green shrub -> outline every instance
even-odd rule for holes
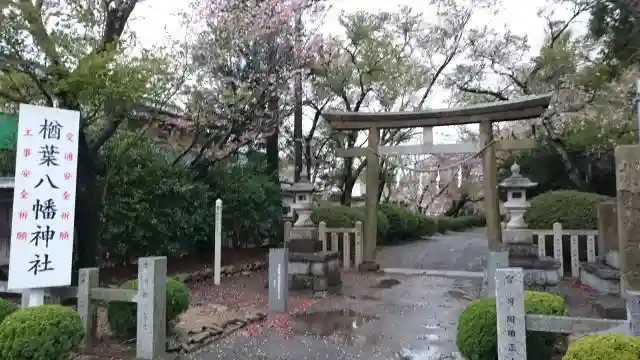
[[[438,233],[445,234],[446,232],[451,230],[450,220],[451,218],[443,216],[437,216],[439,217],[435,217],[436,224],[436,228]]]
[[[108,319],[110,328],[116,336],[126,339],[130,339],[135,338],[137,321],[136,304],[124,302],[110,302],[108,305]],[[167,331],[170,331],[175,320],[188,309],[189,303],[189,291],[187,287],[184,283],[172,278],[168,278],[166,285],[166,317]],[[130,280],[121,285],[121,288],[126,289],[137,290],[137,280]]]
[[[567,352],[562,360],[631,360],[636,360],[640,359],[640,339],[636,337],[619,334],[609,334],[605,335],[597,335],[585,336],[569,346]]]
[[[365,207],[363,206],[358,207],[336,206],[325,206],[321,207],[316,207],[313,211],[311,217],[312,221],[317,225],[319,222],[324,221],[328,227],[343,227],[347,228],[355,226],[356,222],[361,221],[364,227],[365,219]],[[385,243],[388,235],[389,225],[389,221],[383,212],[378,209],[377,216],[377,232],[378,244],[382,245]]]
[[[407,216],[407,212],[396,205],[388,203],[379,204],[379,208],[386,216],[389,222],[389,228],[387,236],[387,243],[395,243],[403,241],[407,236],[409,225],[409,220]]]
[[[244,163],[220,162],[210,168],[194,170],[182,162],[173,163],[181,153],[170,148],[164,148],[148,137],[121,131],[105,145],[101,152],[107,165],[106,174],[100,180],[103,185],[104,203],[101,216],[101,253],[103,260],[118,264],[130,263],[142,256],[196,254],[210,253],[213,249],[211,238],[211,229],[215,214],[215,202],[219,197],[223,202],[223,238],[232,241],[237,247],[240,243],[261,245],[264,240],[282,239],[276,235],[280,228],[282,201],[280,186],[267,174],[263,162],[257,159]]]
[[[556,221],[560,223],[564,229],[597,229],[597,204],[609,198],[598,194],[581,192],[573,190],[559,190],[545,193],[536,197],[531,201],[531,205],[524,214],[524,219],[530,229],[551,229]]]
[[[456,343],[462,354],[466,359],[481,360],[497,360],[496,299],[481,299],[473,302],[460,314],[458,325]],[[557,347],[566,344],[566,335],[560,334],[528,331],[527,336],[527,360],[548,360],[555,351]],[[548,293],[543,292],[527,291],[525,295],[525,310],[527,314],[564,316],[568,315],[567,307],[561,297]]]
[[[431,217],[418,215],[419,224],[418,227],[418,232],[420,236],[429,236],[434,235],[437,231],[437,224],[436,219]]]
[[[4,360],[65,360],[70,358],[72,353],[77,350],[84,336],[84,331],[79,314],[72,309],[57,305],[45,305],[36,307],[31,307],[18,310],[7,316],[0,325],[0,358]]]
[[[13,303],[8,301],[4,299],[0,299],[0,323],[9,315],[19,309],[19,307]]]

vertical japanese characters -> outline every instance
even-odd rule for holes
[[[13,279],[19,278],[23,288],[65,285],[70,279],[70,272],[73,247],[75,196],[76,189],[77,147],[76,140],[79,124],[79,114],[71,111],[25,105],[21,105],[16,165],[9,278],[10,288]]]
[[[24,180],[19,182],[24,186],[20,192],[22,199],[33,203],[30,209],[20,210],[20,218],[27,220],[32,218],[34,227],[30,233],[20,232],[16,235],[20,239],[24,239],[28,236],[29,242],[34,248],[33,258],[28,263],[28,271],[36,275],[41,272],[54,270],[54,260],[48,250],[50,246],[56,246],[51,243],[57,240],[64,241],[69,239],[70,235],[68,231],[60,231],[56,226],[56,222],[52,221],[57,219],[68,220],[72,214],[68,212],[60,213],[55,201],[51,196],[53,192],[63,191],[63,199],[68,201],[70,197],[69,193],[61,189],[55,182],[70,181],[71,173],[65,172],[62,179],[52,179],[49,171],[51,167],[60,167],[60,142],[64,128],[58,121],[44,118],[38,133],[33,135],[32,129],[28,129],[23,136],[36,136],[43,141],[34,155],[34,149],[26,148],[22,151],[24,157],[37,156],[37,165],[40,169],[34,173],[42,176],[33,179],[31,170],[24,169],[22,173]],[[66,152],[63,160],[69,161],[73,159],[74,153]],[[73,141],[73,133],[66,133],[66,141]]]
[[[516,360],[526,358],[526,341],[524,300],[523,273],[521,269],[498,269],[496,272],[496,290],[498,341],[498,360]]]

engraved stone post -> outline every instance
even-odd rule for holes
[[[99,268],[84,268],[79,270],[77,294],[77,310],[82,321],[85,332],[85,336],[83,344],[84,350],[88,350],[93,344],[96,338],[97,312],[97,307],[95,303],[91,301],[90,296],[91,289],[99,287]]]
[[[137,322],[137,340],[136,353],[137,359],[144,360],[156,360],[165,355],[166,341],[166,292],[167,270],[167,257],[146,257],[139,259],[138,268]]]
[[[274,312],[287,313],[288,297],[288,252],[287,248],[277,248],[275,249],[270,249],[268,266],[269,268],[269,295],[268,302],[269,310]]]
[[[498,360],[517,360],[526,359],[526,331],[524,301],[524,274],[522,269],[518,268],[496,269],[496,290],[495,294],[496,298],[498,349]]]
[[[615,150],[616,172],[617,206],[621,283],[622,295],[627,291],[640,291],[640,285],[640,162],[640,145],[617,146]]]
[[[630,291],[626,294],[627,296],[626,302],[627,314],[627,318],[629,322],[631,334],[633,336],[640,336],[640,292],[636,291]]]
[[[362,241],[363,233],[363,227],[362,222],[358,221],[355,225],[356,230],[354,239],[355,243],[355,263],[356,269],[363,261],[363,239]]]

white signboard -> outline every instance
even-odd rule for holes
[[[16,165],[11,238],[8,289],[28,289],[70,285],[73,251],[75,205],[79,123],[80,119],[79,112],[60,109],[21,104],[20,109],[16,153]]]

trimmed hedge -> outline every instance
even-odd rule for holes
[[[497,360],[497,351],[496,304],[495,299],[487,298],[474,301],[460,314],[458,325],[456,342],[461,353],[466,359],[483,360]],[[526,336],[527,360],[549,360],[559,347],[566,346],[566,335],[552,333],[528,331]],[[544,292],[525,291],[525,313],[530,314],[564,316],[568,316],[568,311],[563,299],[559,296]]]
[[[444,233],[448,231],[461,231],[473,227],[484,226],[485,222],[484,216],[465,216],[453,218],[445,217],[431,217],[414,212],[403,206],[387,203],[381,203],[378,209],[378,245],[384,245],[395,244],[415,240],[438,233]],[[311,217],[315,225],[324,220],[328,227],[353,227],[357,221],[365,222],[365,207],[328,206],[315,208]]]
[[[136,304],[125,302],[109,302],[107,306],[108,312],[107,316],[110,328],[114,334],[118,337],[126,339],[131,339],[136,337],[137,327],[137,319]],[[173,278],[168,278],[166,284],[166,330],[170,331],[175,320],[188,309],[190,296],[188,288],[184,283]],[[137,280],[129,280],[120,286],[124,289],[137,290]]]
[[[72,309],[58,305],[43,305],[35,307],[23,308],[12,313],[5,318],[0,325],[0,359],[7,360],[64,360],[69,359],[73,352],[77,350],[85,334],[79,314]]]
[[[578,230],[587,229],[597,229],[597,206],[599,202],[611,199],[600,194],[581,192],[573,190],[560,190],[547,192],[537,196],[531,201],[531,205],[524,214],[524,219],[530,229],[552,229],[553,223],[558,222],[562,224],[563,229],[574,229]]]
[[[626,336],[622,334],[608,334],[606,335],[595,335],[585,336],[569,346],[568,350],[562,360],[607,360],[611,359],[620,360],[636,360],[640,359],[640,338],[631,336]]]

